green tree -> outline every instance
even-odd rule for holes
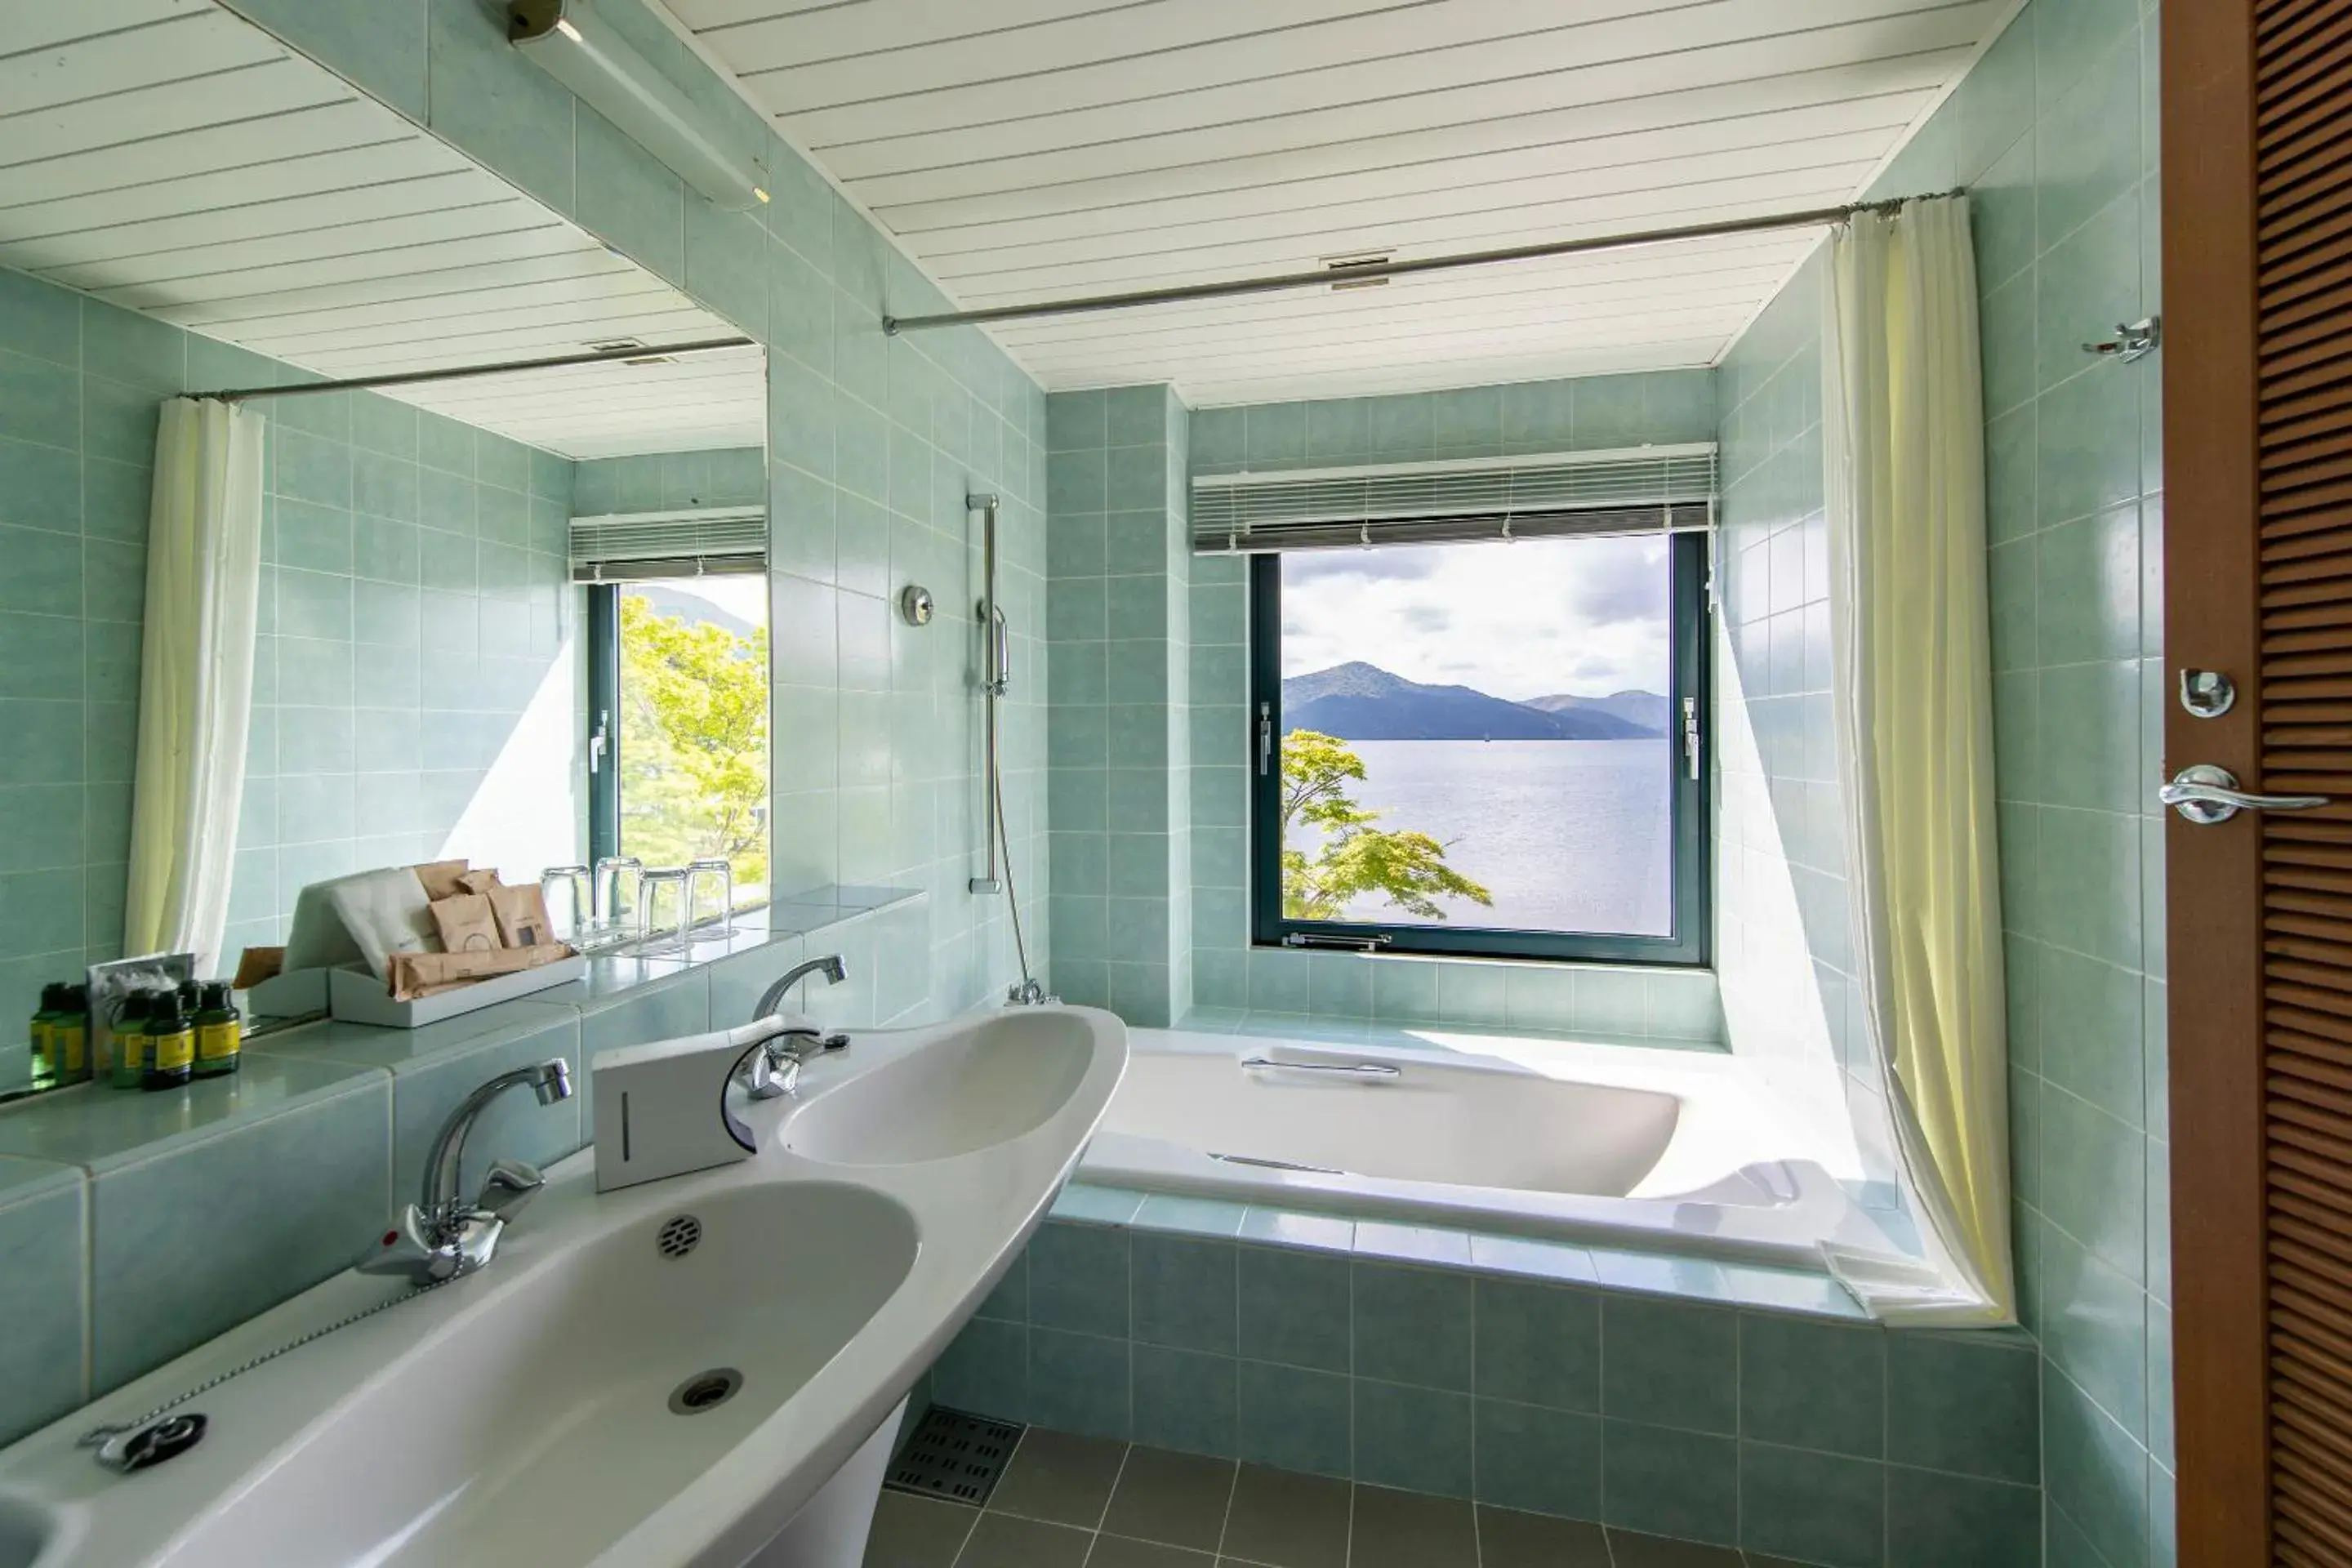
[[[1412,915],[1427,920],[1446,919],[1438,897],[1460,898],[1491,908],[1493,897],[1486,888],[1445,866],[1445,847],[1423,832],[1376,828],[1381,813],[1361,807],[1349,794],[1349,784],[1366,779],[1365,763],[1342,741],[1320,732],[1297,729],[1287,733],[1282,750],[1282,869],[1285,914],[1292,920],[1342,920],[1353,900],[1374,894]],[[1323,837],[1314,859],[1292,844],[1294,828],[1315,827]]]
[[[768,879],[769,723],[767,629],[743,637],[722,626],[660,614],[646,596],[625,593],[621,599],[621,679],[620,755],[623,850],[653,864],[681,864],[697,858],[723,858],[732,861],[737,889],[763,887]]]

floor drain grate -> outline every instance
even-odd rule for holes
[[[983,1506],[1006,1468],[1024,1426],[935,1406],[925,1415],[893,1461],[885,1484],[893,1489],[977,1506]]]

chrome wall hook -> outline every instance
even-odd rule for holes
[[[2117,323],[2114,338],[2085,342],[2082,346],[2085,353],[2127,364],[2144,357],[2160,346],[2162,334],[2161,317],[2152,315],[2130,322]]]
[[[2235,685],[2230,677],[2219,671],[2184,668],[2179,672],[2179,701],[2186,711],[2200,719],[2219,718],[2233,708],[2236,694]]]

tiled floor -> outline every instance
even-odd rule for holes
[[[865,1561],[867,1568],[1792,1568],[1770,1560],[1537,1515],[1031,1427],[984,1510],[897,1492],[883,1493]]]

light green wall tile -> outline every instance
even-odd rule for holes
[[[313,0],[236,0],[234,8],[416,122],[426,119],[426,24],[429,0],[379,0],[364,5],[323,5]]]
[[[22,1159],[0,1159],[0,1253],[10,1259],[9,1268],[0,1272],[0,1308],[14,1330],[0,1345],[0,1377],[12,1392],[0,1422],[0,1441],[11,1441],[72,1410],[86,1398],[85,1371],[88,1300],[83,1243],[88,1212],[87,1187],[80,1173],[70,1166]]]

